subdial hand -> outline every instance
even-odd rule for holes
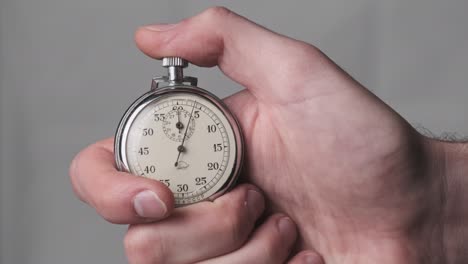
[[[181,122],[180,115],[180,109],[177,110],[178,122],[176,123],[176,127],[179,131],[179,135],[180,134],[182,133],[183,123]]]
[[[178,149],[178,154],[177,159],[175,163],[175,167],[178,167],[178,164],[180,156],[182,152],[185,152],[185,148],[184,145],[187,134],[188,129],[192,118],[194,109],[195,109],[196,102],[195,100],[190,114],[190,115],[189,119],[186,125],[185,132],[183,138],[183,139],[180,146],[178,146],[177,151]]]

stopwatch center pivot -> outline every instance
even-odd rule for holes
[[[185,152],[186,148],[184,146],[180,145],[177,147],[177,150],[180,152]]]

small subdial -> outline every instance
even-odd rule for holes
[[[178,142],[182,142],[184,138],[186,132],[185,140],[189,139],[193,134],[195,130],[195,117],[190,118],[191,113],[183,109],[175,109],[177,110],[172,110],[165,115],[165,119],[162,126],[164,132],[167,137],[172,140]]]

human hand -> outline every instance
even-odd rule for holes
[[[226,264],[249,263],[268,264],[281,263],[299,264],[303,263],[323,264],[321,257],[313,251],[304,251],[289,259],[290,252],[296,240],[296,229],[294,223],[286,215],[276,214],[269,217],[258,228],[253,227],[264,211],[265,203],[263,196],[255,186],[245,184],[238,186],[228,193],[211,202],[204,202],[173,210],[173,197],[170,190],[163,184],[153,180],[135,176],[116,170],[113,157],[112,138],[92,145],[84,150],[74,159],[70,171],[73,186],[78,196],[96,209],[98,213],[110,222],[131,225],[125,237],[125,247],[129,262],[141,264],[146,263],[198,263],[202,264],[221,263]]]
[[[239,119],[245,134],[247,150],[247,166],[246,179],[264,190],[274,212],[286,212],[298,224],[303,248],[316,248],[324,257],[327,263],[441,263],[454,258],[458,247],[447,242],[443,234],[447,227],[443,220],[446,213],[445,196],[444,146],[417,133],[404,119],[343,71],[314,46],[273,33],[224,8],[214,8],[174,25],[152,25],[139,29],[136,34],[136,43],[143,52],[152,57],[180,56],[200,66],[210,67],[218,65],[224,73],[247,89],[224,100]]]

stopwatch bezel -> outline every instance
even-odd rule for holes
[[[234,186],[240,175],[243,167],[244,159],[244,139],[241,127],[237,119],[232,113],[225,103],[215,95],[210,92],[199,87],[181,84],[163,87],[152,90],[144,94],[132,103],[123,116],[120,121],[115,135],[114,146],[115,161],[118,170],[130,173],[126,151],[126,143],[131,126],[140,112],[153,102],[166,95],[171,95],[179,93],[190,93],[202,97],[210,102],[221,111],[226,118],[234,134],[236,150],[233,168],[229,174],[228,179],[220,189],[208,197],[192,203],[175,204],[176,208],[204,201],[212,201],[227,192]],[[142,177],[137,175],[135,176]]]

